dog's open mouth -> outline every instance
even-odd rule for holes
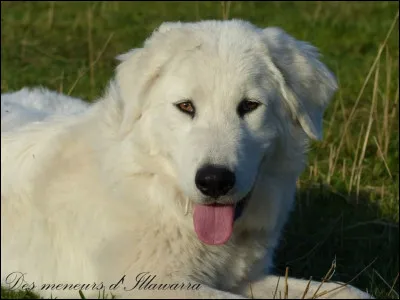
[[[209,245],[220,245],[227,242],[232,234],[233,228],[233,224],[242,214],[250,197],[251,193],[250,191],[245,197],[235,204],[226,205],[218,204],[203,205],[201,204],[195,204],[194,208],[193,219],[195,231],[199,239],[203,242]]]

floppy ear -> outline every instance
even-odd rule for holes
[[[305,42],[296,40],[281,29],[272,27],[262,30],[263,39],[268,48],[270,57],[275,66],[282,75],[280,81],[282,94],[286,105],[289,109],[291,114],[297,119],[303,129],[310,138],[319,140],[322,139],[323,121],[323,114],[333,95],[337,88],[337,83],[335,77],[319,59],[319,53],[315,47]]]
[[[126,53],[116,57],[121,63],[117,66],[115,77],[115,83],[117,87],[116,91],[118,91],[118,100],[122,108],[122,121],[120,129],[126,132],[130,131],[134,122],[140,118],[141,112],[141,106],[139,92],[143,80],[142,67],[140,63],[140,60],[143,55],[143,51],[142,47],[137,49],[133,49]]]
[[[123,117],[120,129],[124,132],[127,132],[131,130],[134,123],[141,117],[144,105],[145,105],[144,96],[150,86],[159,76],[165,63],[168,59],[169,55],[168,51],[161,51],[156,47],[152,47],[152,37],[157,34],[154,32],[152,36],[146,40],[143,48],[139,48],[133,49],[126,53],[116,57],[117,60],[121,61],[117,68],[116,73],[115,80],[118,87],[119,97],[123,104]]]
[[[187,33],[180,30],[175,30],[182,27],[181,23],[176,23],[168,22],[162,24],[159,28],[155,30],[149,38],[145,42],[143,47],[131,50],[127,53],[117,56],[121,62],[117,68],[115,79],[118,87],[120,97],[123,103],[123,118],[121,126],[121,130],[128,131],[132,128],[132,124],[137,121],[140,117],[145,104],[145,94],[156,80],[160,77],[166,64],[170,61],[170,59],[175,53],[176,45],[185,41],[189,44],[187,37]]]

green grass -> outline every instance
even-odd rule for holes
[[[224,14],[220,2],[25,2],[2,2],[1,59],[1,91],[6,92],[28,86],[40,85],[92,101],[102,94],[116,66],[115,56],[140,45],[151,32],[164,21],[195,21],[201,19],[244,18],[259,26],[279,26],[297,38],[309,41],[320,49],[324,61],[336,74],[340,83],[340,89],[325,116],[325,133],[323,142],[313,144],[310,155],[309,165],[300,180],[296,208],[288,225],[276,258],[276,272],[283,275],[287,265],[291,276],[321,280],[336,257],[336,269],[332,279],[347,282],[362,272],[350,283],[380,298],[398,298],[399,284],[395,281],[399,272],[399,182],[398,89],[399,40],[398,21],[387,39],[386,37],[398,11],[398,2],[233,2],[225,7]],[[10,293],[2,289],[1,297],[9,297]]]

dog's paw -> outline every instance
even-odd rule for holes
[[[321,284],[321,282],[315,281],[311,281],[305,280],[293,278],[288,278],[286,285],[285,278],[281,277],[280,279],[276,276],[268,276],[263,279],[253,283],[249,284],[246,295],[251,298],[260,299],[280,299],[284,298],[295,299],[375,299],[370,295],[352,286],[341,283],[328,282]]]

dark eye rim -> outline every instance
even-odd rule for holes
[[[188,115],[192,117],[192,119],[195,115],[196,111],[196,109],[191,99],[186,99],[178,102],[174,103],[174,105],[179,111]],[[180,107],[181,104],[183,104],[186,103],[190,104],[193,109],[193,111],[192,112],[185,110]]]
[[[259,101],[251,99],[245,98],[243,98],[239,104],[237,108],[237,112],[240,117],[243,118],[246,114],[250,113],[258,108],[261,104]],[[247,103],[252,103],[250,104],[255,105],[254,107],[249,109],[244,107],[243,105]]]

